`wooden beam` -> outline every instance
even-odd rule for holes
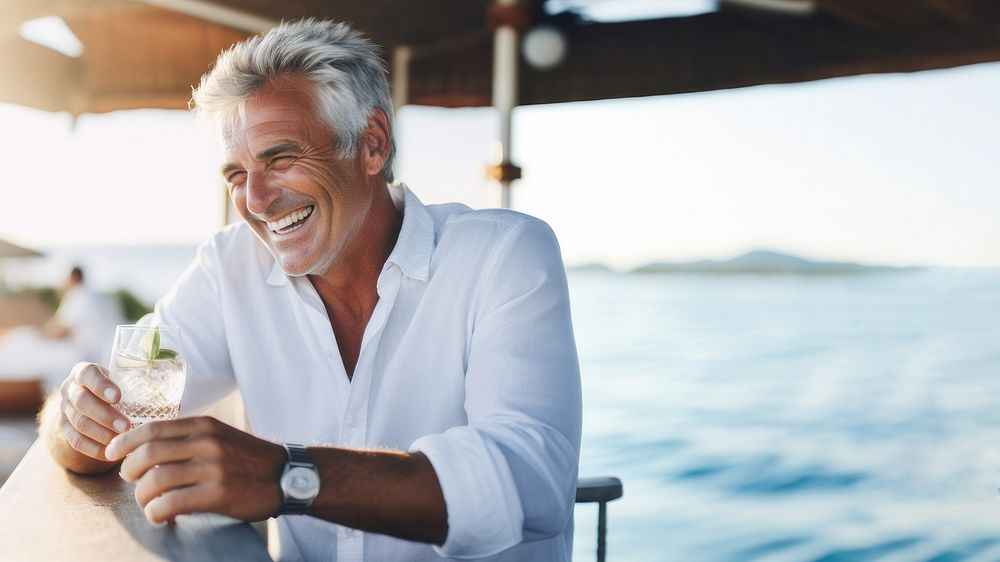
[[[873,31],[885,31],[905,25],[918,11],[921,0],[818,0],[821,10],[851,23]]]
[[[114,111],[114,104],[121,104],[120,109],[147,107],[185,109],[191,94],[191,90],[221,50],[246,37],[247,33],[163,9],[134,4],[129,9],[95,10],[87,18],[69,21],[71,26],[87,47],[83,57],[85,86],[89,96],[85,107],[88,112]]]
[[[907,72],[1000,60],[1000,39],[973,34],[956,34],[950,26],[938,34],[907,41],[888,40],[881,34],[866,31],[823,13],[805,20],[745,19],[729,14],[719,13],[695,17],[639,22],[585,25],[568,30],[570,55],[561,67],[545,72],[523,67],[519,98],[522,105],[684,93],[742,87],[772,83],[790,83],[869,73]],[[410,102],[453,106],[465,103],[484,105],[489,98],[489,50],[466,49],[461,52],[413,62],[410,83]]]
[[[949,18],[964,25],[977,28],[984,28],[990,30],[994,33],[1000,33],[1000,3],[993,0],[928,0],[930,7]]]
[[[91,0],[87,1],[75,0],[42,0],[22,1],[0,0],[0,27],[10,29],[16,34],[18,26],[25,21],[45,16],[76,17],[86,13],[97,4],[104,6],[113,6],[128,3],[128,0]]]
[[[80,60],[71,58],[54,51],[19,38],[15,37],[0,41],[0,102],[10,103],[32,107],[49,111],[66,111],[77,105],[76,94],[82,86],[82,76],[83,70]]]
[[[277,19],[263,17],[251,12],[225,6],[202,0],[139,0],[144,3],[161,8],[183,14],[209,22],[239,30],[254,33],[265,31],[275,26],[279,23]]]
[[[408,87],[408,103],[423,105],[434,105],[446,107],[487,106],[491,104],[492,43],[489,34],[480,34],[475,42],[463,44],[461,49],[441,51],[418,51],[410,62],[410,77]]]
[[[460,93],[449,93],[433,94],[426,93],[411,95],[408,99],[408,104],[440,107],[449,108],[474,107],[484,107],[492,105],[489,95],[479,95]]]

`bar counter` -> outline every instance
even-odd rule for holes
[[[271,562],[264,540],[249,524],[217,515],[203,514],[178,517],[174,524],[155,525],[148,523],[134,498],[133,485],[121,480],[116,471],[96,476],[81,476],[65,471],[54,462],[43,444],[36,441],[0,491],[0,561],[123,561],[136,562],[169,560],[186,561],[215,561],[230,560]]]

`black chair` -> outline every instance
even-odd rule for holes
[[[576,496],[576,503],[599,503],[597,543],[597,562],[604,562],[606,554],[606,504],[623,496],[623,486],[621,481],[614,477],[594,477],[592,478],[579,478]]]

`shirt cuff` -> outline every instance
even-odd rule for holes
[[[506,459],[496,445],[488,438],[471,426],[462,426],[450,429],[442,434],[429,435],[418,439],[411,445],[410,452],[420,452],[428,458],[436,473],[447,506],[448,534],[445,542],[442,546],[432,545],[438,556],[463,559],[479,558],[493,555],[519,544],[523,539],[523,513],[518,491]]]

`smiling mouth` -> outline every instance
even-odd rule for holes
[[[267,221],[266,223],[269,230],[276,234],[282,235],[290,233],[300,228],[306,220],[310,217],[314,210],[314,206],[312,205],[291,213],[276,221]]]

